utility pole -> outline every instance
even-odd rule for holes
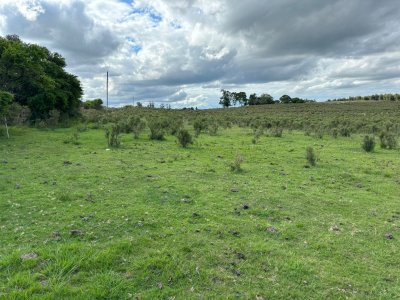
[[[106,105],[108,109],[108,97],[109,99],[108,93],[109,77],[109,73],[107,70],[107,74],[106,89]]]

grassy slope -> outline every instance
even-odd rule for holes
[[[63,139],[72,134],[73,129],[42,131],[31,129],[13,130],[9,141],[2,139],[0,145],[0,298],[43,297],[53,298],[108,299],[140,298],[191,299],[225,298],[272,299],[371,298],[392,299],[400,297],[399,267],[400,213],[400,163],[399,150],[389,151],[378,149],[372,154],[364,153],[360,146],[362,137],[316,139],[300,133],[284,133],[283,138],[263,137],[257,145],[250,144],[252,136],[249,129],[234,128],[222,131],[215,138],[203,134],[190,149],[179,148],[172,136],[163,142],[151,142],[144,134],[138,141],[125,134],[122,149],[106,151],[104,131],[92,130],[81,133],[81,145],[64,144]],[[312,144],[320,159],[315,168],[305,168],[305,147]],[[228,166],[237,153],[241,153],[246,159],[241,173],[231,173]],[[38,259],[22,260],[21,255],[32,252],[38,253]],[[74,228],[84,233],[76,237],[69,235]],[[394,235],[393,241],[384,237],[389,232]],[[250,209],[242,209],[245,203]],[[63,165],[68,160],[73,164]]]

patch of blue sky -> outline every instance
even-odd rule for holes
[[[118,0],[121,2],[131,5],[134,1],[135,0]]]
[[[134,38],[128,37],[125,39],[129,42],[132,52],[135,52],[133,53],[138,54],[143,48],[142,46],[138,44]]]
[[[155,23],[159,23],[162,21],[162,17],[154,8],[150,7],[147,7],[143,8],[134,8],[131,13],[143,15],[148,15],[153,22]]]
[[[173,22],[170,22],[170,26],[175,29],[181,29],[182,27],[180,24],[175,21],[171,21]]]

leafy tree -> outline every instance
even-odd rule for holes
[[[281,96],[279,100],[280,100],[281,103],[285,103],[286,104],[290,103],[292,99],[291,98],[291,97],[287,95],[282,95],[284,96]]]
[[[86,109],[98,109],[98,110],[103,108],[103,103],[102,99],[95,99],[93,100],[88,100],[84,102],[83,103],[83,107]]]
[[[224,108],[232,105],[232,101],[233,97],[232,93],[226,90],[222,89],[221,92],[222,92],[222,96],[220,98],[219,104],[223,106]]]
[[[248,105],[257,105],[257,101],[258,97],[257,97],[256,93],[254,93],[250,95],[248,101]]]
[[[246,106],[248,101],[247,98],[247,96],[245,92],[233,92],[232,95],[234,105],[236,105],[236,103],[239,103],[241,105]]]
[[[11,93],[5,92],[0,90],[0,116],[4,119],[4,123],[6,128],[7,138],[9,138],[9,134],[7,122],[7,118],[8,110],[13,101],[13,96]]]
[[[274,100],[272,96],[268,94],[263,94],[259,97],[258,102],[259,105],[270,104],[274,104]]]
[[[60,54],[51,52],[46,48],[38,45],[25,43],[15,35],[4,37],[0,37],[0,89],[8,92],[14,94],[14,101],[22,105],[26,105],[30,108],[33,119],[42,119],[48,117],[50,111],[55,109],[61,112],[71,116],[77,113],[80,105],[80,99],[83,93],[80,83],[76,76],[68,73],[64,70],[66,66],[65,60]]]

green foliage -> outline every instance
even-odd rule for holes
[[[141,133],[142,132],[143,132],[146,127],[146,123],[143,119],[138,116],[134,116],[130,118],[129,119],[128,123],[131,131],[133,133],[134,139],[138,139]]]
[[[110,128],[106,128],[105,131],[105,138],[106,136],[108,146],[111,147],[116,148],[120,146],[120,135],[122,131],[121,129],[122,129],[120,125],[118,124],[112,124]]]
[[[230,164],[230,168],[232,172],[240,172],[242,171],[242,167],[241,166],[244,161],[245,160],[243,155],[239,154],[237,154],[234,159]]]
[[[307,161],[311,166],[315,166],[316,165],[316,161],[317,161],[316,155],[313,148],[310,146],[309,145],[306,149],[306,157]]]
[[[78,128],[71,136],[64,140],[64,144],[69,144],[80,145],[80,136]]]
[[[153,119],[148,122],[148,126],[150,130],[150,133],[149,138],[152,140],[163,140],[165,139],[164,134],[165,136],[165,129],[163,121],[159,119]]]
[[[218,132],[219,126],[218,122],[214,119],[210,120],[209,121],[207,127],[207,131],[209,135],[214,136],[216,136]]]
[[[8,115],[8,120],[11,125],[22,125],[27,124],[27,122],[30,118],[31,114],[30,110],[27,106],[23,106],[15,102],[14,102],[9,106]]]
[[[191,135],[188,130],[184,129],[181,129],[177,132],[176,136],[178,140],[178,141],[183,148],[186,148],[189,144],[193,144],[192,136]]]
[[[206,130],[207,130],[209,124],[207,119],[205,118],[198,118],[194,121],[193,126],[195,133],[195,135],[197,138],[200,134],[202,132]]]
[[[6,38],[0,37],[0,89],[11,93],[15,95],[14,101],[30,108],[32,120],[48,118],[50,111],[56,109],[71,116],[77,114],[80,103],[80,98],[83,92],[79,81],[76,76],[67,73],[64,69],[66,66],[64,58],[59,53],[53,53],[44,47],[33,44],[28,44],[21,41],[18,36],[7,36]]]
[[[373,136],[370,136],[366,135],[363,140],[362,147],[366,152],[372,152],[374,150],[375,144],[375,140]]]
[[[397,140],[395,135],[394,134],[387,131],[382,131],[379,136],[380,142],[380,147],[383,149],[396,149],[397,145]]]
[[[222,92],[222,96],[220,98],[219,104],[226,108],[232,105],[233,98],[233,94],[230,92],[226,90],[222,89],[221,92]]]
[[[82,105],[84,109],[96,109],[98,110],[103,108],[103,103],[102,99],[95,99],[93,100],[86,100]]]
[[[8,110],[13,101],[14,96],[11,93],[3,91],[0,90],[0,116],[4,116],[3,117],[8,113]]]

